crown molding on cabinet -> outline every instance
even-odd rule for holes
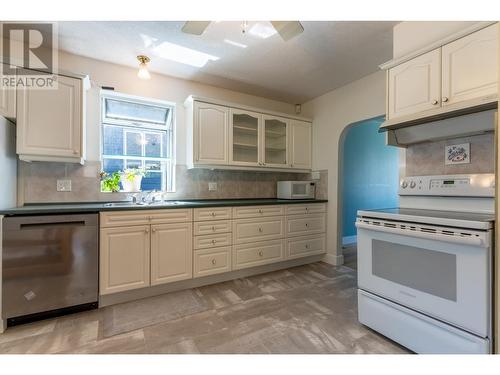
[[[308,122],[312,122],[312,119],[304,117],[291,115],[286,113],[279,112],[267,110],[261,108],[249,106],[217,99],[203,97],[194,95],[190,95],[184,102],[185,107],[188,107],[190,103],[195,101],[210,104],[214,104],[232,108],[255,112],[268,115],[277,116],[290,119],[303,121]]]
[[[494,24],[498,22],[494,21],[482,21],[449,36],[445,38],[439,40],[425,47],[406,55],[389,61],[378,66],[381,70],[386,70],[401,64],[433,50],[441,47],[452,42],[470,34]]]

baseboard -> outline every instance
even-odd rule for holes
[[[344,264],[344,256],[342,255],[337,255],[326,253],[328,254],[325,254],[322,260],[324,262],[335,266],[339,266],[343,264]]]
[[[345,246],[351,245],[357,243],[357,235],[352,235],[354,236],[346,236],[342,238],[342,245]]]

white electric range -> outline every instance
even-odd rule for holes
[[[491,353],[492,347],[492,260],[494,217],[494,174],[489,174],[405,177],[400,184],[400,208],[377,210],[359,210],[356,224],[358,235],[358,317],[359,321],[417,353]]]

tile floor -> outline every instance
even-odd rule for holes
[[[358,323],[356,317],[356,274],[354,269],[344,266],[334,267],[322,262],[312,264],[193,289],[168,294],[58,318],[9,328],[0,338],[0,353],[408,353],[405,349]]]

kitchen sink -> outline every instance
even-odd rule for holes
[[[144,206],[165,206],[182,205],[187,204],[190,202],[180,201],[167,201],[145,202],[136,202],[136,203],[129,201],[125,201],[127,202],[117,202],[105,203],[104,206],[107,207],[123,207]]]

